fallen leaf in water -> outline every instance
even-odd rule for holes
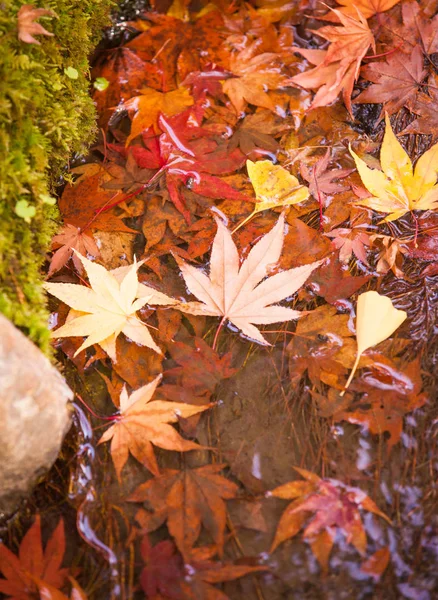
[[[71,257],[76,269],[81,273],[83,269],[82,263],[74,253],[75,249],[77,253],[83,255],[89,254],[98,259],[100,254],[99,250],[93,237],[85,233],[79,228],[67,223],[52,239],[52,248],[57,248],[50,261],[50,265],[48,273],[49,278],[56,272],[66,265]]]
[[[325,234],[327,237],[332,238],[332,241],[335,247],[340,250],[339,255],[339,260],[346,265],[354,254],[356,258],[366,265],[368,265],[366,251],[366,247],[369,247],[371,243],[369,235],[363,231],[358,231],[354,229],[342,228],[336,228]]]
[[[378,13],[381,13],[389,10],[401,0],[336,0],[341,6],[338,10],[342,13],[356,18],[357,10],[359,10],[366,20]]]
[[[39,587],[35,582],[36,577],[40,582],[58,590],[63,587],[70,570],[61,567],[65,551],[65,544],[64,521],[60,519],[57,526],[49,538],[43,550],[40,515],[37,515],[33,524],[22,539],[17,557],[0,541],[0,570],[7,579],[0,579],[0,593],[7,595],[10,599],[25,600],[33,600],[38,592]]]
[[[388,566],[391,555],[388,547],[385,547],[378,550],[365,561],[361,564],[361,571],[366,574],[374,578],[375,581],[378,581]]]
[[[241,330],[243,334],[264,345],[269,345],[258,329],[253,325],[274,323],[298,318],[301,313],[292,309],[272,304],[280,301],[296,292],[305,282],[314,269],[320,265],[321,261],[279,273],[262,281],[268,274],[268,269],[277,263],[280,257],[284,238],[284,216],[282,215],[273,229],[260,240],[252,249],[247,258],[239,268],[239,258],[236,246],[229,231],[220,220],[216,219],[218,229],[214,240],[211,257],[209,278],[200,270],[182,261],[178,261],[188,289],[202,302],[190,302],[177,306],[181,311],[196,315],[221,316],[223,321],[228,320]]]
[[[129,397],[125,387],[120,398],[120,416],[115,418],[115,423],[100,437],[99,444],[111,440],[111,454],[118,479],[121,480],[121,472],[128,459],[130,453],[140,462],[155,475],[159,475],[159,470],[154,451],[153,445],[168,450],[183,452],[202,448],[196,443],[185,439],[168,423],[177,423],[179,417],[186,418],[209,409],[213,405],[195,406],[182,403],[157,400],[151,401],[155,391],[161,379],[161,374],[151,382],[135,391]]]
[[[202,524],[211,535],[221,554],[223,548],[227,514],[224,500],[234,498],[238,489],[237,485],[219,474],[227,465],[220,464],[202,466],[196,469],[168,470],[163,471],[161,475],[152,479],[141,485],[127,499],[134,502],[144,502],[148,511],[140,510],[135,517],[142,529],[149,532],[155,530],[165,522],[179,550],[186,559],[189,555],[190,551],[196,542],[201,532]]]
[[[341,530],[345,536],[347,543],[352,544],[361,555],[365,555],[367,543],[366,534],[362,521],[360,510],[365,510],[373,513],[390,522],[387,516],[379,510],[375,503],[366,495],[360,489],[348,486],[334,479],[321,479],[312,473],[302,469],[294,468],[302,475],[306,481],[293,481],[278,487],[271,491],[268,495],[284,499],[293,499],[292,503],[286,508],[280,520],[271,549],[271,553],[285,540],[295,536],[308,521],[302,536],[310,545],[323,570],[327,572],[329,555],[335,540],[336,529]],[[315,513],[311,521],[308,520],[310,513]]]
[[[153,547],[148,537],[146,534],[142,540],[140,547],[141,556],[144,562],[144,566],[140,575],[140,584],[147,598],[168,598],[172,600],[181,600],[181,582],[184,577],[184,566],[182,558],[178,553],[173,543],[169,540],[161,541]]]
[[[375,43],[374,38],[365,18],[358,11],[354,17],[344,14],[333,8],[333,12],[339,19],[343,26],[325,26],[314,32],[330,42],[328,50],[319,50],[294,48],[295,52],[299,52],[313,64],[318,65],[309,71],[293,76],[290,81],[307,89],[318,89],[310,108],[326,106],[335,100],[341,91],[345,105],[352,116],[351,96],[354,84],[358,76],[361,62],[370,46],[375,50]]]
[[[30,44],[35,44],[40,45],[40,42],[32,36],[39,35],[53,36],[54,34],[48,31],[40,24],[35,21],[44,16],[56,17],[57,16],[55,12],[49,9],[37,8],[30,4],[25,5],[22,5],[17,14],[18,26],[18,39],[23,42]]]
[[[128,267],[122,267],[113,271],[108,271],[102,266],[92,262],[83,256],[77,254],[85,268],[91,287],[66,283],[44,283],[45,289],[73,309],[67,322],[51,334],[55,338],[78,336],[88,336],[74,355],[97,343],[115,363],[116,359],[116,340],[119,334],[123,333],[130,339],[138,344],[146,346],[161,354],[161,350],[154,341],[146,325],[136,316],[136,312],[146,304],[169,305],[176,304],[175,300],[153,289],[138,282],[137,272],[142,263],[135,263]]]
[[[246,164],[249,177],[254,189],[256,196],[256,202],[255,207],[251,214],[247,217],[238,225],[234,231],[236,231],[259,212],[269,209],[278,207],[291,205],[299,203],[307,199],[309,195],[309,191],[307,187],[300,184],[297,178],[280,165],[277,165],[268,160],[254,162],[247,160]]]
[[[309,281],[309,287],[315,294],[324,298],[328,303],[332,304],[341,299],[348,298],[370,280],[371,276],[367,275],[351,276],[347,268],[334,256],[330,256],[321,267],[313,274]]]
[[[378,62],[370,63],[361,69],[361,77],[373,83],[354,99],[353,103],[383,103],[382,114],[386,111],[390,114],[396,113],[404,106],[410,107],[412,102],[417,96],[427,72],[424,66],[424,58],[422,49],[417,44],[412,51],[410,58],[400,51],[388,57],[386,63]]]
[[[152,126],[158,134],[159,131],[158,124],[158,118],[161,113],[167,116],[171,116],[179,113],[193,104],[193,99],[187,88],[181,88],[165,93],[160,92],[150,88],[144,88],[140,90],[141,94],[125,102],[121,105],[120,109],[126,109],[132,118],[131,127],[131,131],[126,141],[127,146],[133,139]]]
[[[438,144],[434,145],[419,158],[414,169],[410,158],[397,139],[392,129],[388,116],[386,115],[386,126],[384,139],[382,145],[380,158],[382,170],[370,169],[365,162],[350,148],[350,152],[354,159],[363,184],[372,195],[372,197],[357,201],[359,205],[368,207],[380,212],[389,213],[384,221],[393,221],[405,214],[417,210],[430,210],[438,207],[438,187],[437,183],[438,165]]]
[[[356,329],[357,349],[356,360],[344,389],[349,387],[359,363],[361,355],[368,349],[380,343],[390,337],[394,332],[404,321],[407,317],[407,313],[394,307],[390,298],[379,294],[375,291],[369,291],[359,295],[357,303]],[[341,394],[345,394],[345,389]]]

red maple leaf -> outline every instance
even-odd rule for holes
[[[0,570],[7,579],[0,579],[0,592],[15,600],[33,600],[42,584],[46,584],[58,590],[63,586],[69,573],[69,568],[61,568],[65,550],[65,542],[64,523],[61,519],[43,549],[41,534],[41,517],[37,515],[34,522],[25,535],[20,545],[17,556],[7,548],[4,544],[0,543]]]

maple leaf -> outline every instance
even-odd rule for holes
[[[411,112],[415,113],[418,117],[401,131],[399,135],[414,134],[423,134],[432,136],[432,141],[436,140],[438,136],[438,76],[432,74],[428,81],[428,95],[422,92],[418,93],[414,100],[410,102],[408,107]]]
[[[229,96],[231,102],[236,110],[237,114],[244,113],[247,103],[268,109],[274,112],[277,110],[274,102],[270,97],[266,90],[273,90],[277,89],[285,84],[287,79],[281,71],[281,67],[275,62],[279,59],[275,53],[264,53],[243,60],[238,52],[236,55],[231,55],[230,62],[230,69],[236,77],[224,81],[223,86],[223,92]]]
[[[177,552],[174,544],[169,540],[161,541],[153,547],[147,535],[142,538],[140,550],[144,565],[140,575],[140,584],[147,598],[160,598],[159,594],[172,600],[181,600],[182,596],[181,587],[181,582],[184,576],[182,558]]]
[[[388,115],[385,116],[386,128],[381,150],[380,160],[383,171],[369,168],[363,160],[357,156],[350,146],[350,150],[363,183],[373,197],[357,201],[359,205],[371,208],[377,211],[390,214],[383,220],[388,221],[396,220],[408,212],[419,210],[429,210],[438,207],[438,188],[437,184],[438,162],[438,144],[434,145],[418,159],[414,170],[410,158],[397,139],[392,130]]]
[[[228,320],[250,338],[264,345],[270,345],[254,325],[272,323],[299,318],[301,312],[284,307],[271,305],[295,293],[305,282],[311,273],[320,265],[321,261],[279,273],[262,281],[268,274],[268,269],[278,262],[282,250],[284,235],[284,216],[281,215],[275,227],[254,246],[239,269],[239,256],[231,234],[220,220],[216,219],[218,228],[213,244],[211,256],[209,278],[200,270],[182,261],[178,261],[188,289],[202,302],[190,302],[180,305],[178,309],[191,314],[199,315],[222,316],[222,323]]]
[[[374,502],[358,488],[351,487],[332,479],[321,479],[313,473],[295,467],[296,470],[306,481],[295,481],[281,485],[270,492],[270,496],[294,500],[286,509],[281,518],[271,548],[272,553],[281,543],[297,534],[308,519],[309,513],[315,513],[314,517],[306,527],[303,533],[303,538],[308,541],[315,555],[325,572],[328,567],[328,560],[334,541],[336,529],[340,529],[346,537],[347,543],[351,543],[361,555],[365,554],[367,545],[366,534],[359,510],[365,510],[373,513],[381,517],[390,523],[389,518],[382,512],[378,508]]]
[[[70,570],[61,567],[65,551],[65,537],[63,520],[61,518],[43,550],[41,534],[41,520],[38,514],[33,524],[24,536],[19,549],[18,556],[12,553],[4,544],[0,542],[0,570],[7,579],[0,579],[0,592],[12,600],[33,600],[38,592],[38,586],[35,582],[35,578],[46,585],[51,586],[57,590],[62,587]]]
[[[322,193],[324,201],[325,199],[325,194],[334,194],[345,189],[341,183],[336,183],[332,180],[346,178],[354,169],[334,169],[328,170],[328,166],[331,158],[331,152],[328,148],[326,152],[310,169],[305,163],[300,163],[300,172],[302,176],[309,184],[309,191],[318,201]]]
[[[379,234],[368,236],[371,244],[379,249],[378,260],[376,267],[376,271],[381,274],[386,274],[390,269],[398,279],[399,278],[405,276],[401,268],[402,260],[403,255],[407,254],[408,250],[405,243],[391,236],[387,236]]]
[[[242,122],[229,141],[228,146],[229,150],[231,151],[238,147],[246,156],[259,149],[263,153],[269,152],[274,154],[279,150],[280,146],[273,136],[278,134],[288,129],[287,125],[285,125],[284,120],[266,109],[254,114],[247,115]]]
[[[53,337],[88,336],[74,355],[97,343],[115,363],[116,359],[116,338],[122,331],[128,338],[137,343],[151,348],[161,355],[161,351],[152,338],[146,325],[136,316],[136,312],[146,304],[173,305],[176,301],[153,289],[138,282],[137,272],[142,262],[110,271],[80,255],[76,254],[81,261],[88,276],[91,288],[75,284],[61,283],[49,283],[43,284],[46,290],[72,308],[71,319],[53,333]]]
[[[213,405],[193,406],[188,404],[158,400],[151,401],[156,388],[161,380],[161,374],[151,382],[135,391],[129,397],[124,387],[120,399],[120,416],[116,417],[116,422],[103,434],[99,441],[100,444],[111,440],[111,453],[118,480],[121,481],[121,472],[128,459],[130,453],[140,462],[155,475],[159,475],[159,469],[152,445],[168,450],[183,452],[202,448],[196,443],[185,439],[168,423],[177,423],[179,417],[186,418],[206,410]]]
[[[151,88],[144,88],[140,90],[141,95],[135,97],[128,100],[121,105],[118,110],[127,110],[130,116],[132,116],[131,131],[126,141],[127,146],[133,139],[152,126],[158,134],[159,131],[158,126],[158,118],[161,113],[167,116],[178,114],[193,103],[193,99],[187,88],[180,87],[179,89],[164,93],[155,90]]]
[[[386,59],[386,63],[379,62],[371,63],[361,69],[361,76],[373,83],[354,99],[352,103],[383,103],[381,117],[386,110],[390,114],[396,113],[402,106],[410,106],[410,102],[414,100],[427,73],[424,64],[423,50],[416,44],[408,58],[403,52],[397,52]]]
[[[351,95],[354,84],[358,77],[361,62],[370,46],[375,50],[375,43],[374,38],[365,18],[358,12],[355,18],[343,14],[336,9],[332,9],[341,22],[342,27],[332,26],[325,26],[314,32],[331,43],[327,51],[321,50],[306,50],[298,48],[293,48],[312,63],[317,65],[314,69],[294,76],[289,81],[307,89],[318,89],[310,107],[315,108],[328,105],[335,100],[341,91],[347,109],[352,116]]]
[[[46,30],[43,26],[35,21],[41,17],[47,16],[54,17],[58,16],[53,10],[40,8],[36,8],[30,4],[22,5],[17,15],[18,25],[18,39],[23,42],[30,44],[34,44],[41,45],[39,41],[32,36],[39,35],[53,36],[54,34]]]
[[[89,254],[96,258],[100,255],[99,250],[93,237],[86,234],[79,228],[67,223],[52,239],[52,248],[57,248],[51,259],[48,274],[48,278],[65,266],[69,259],[72,258],[76,269],[82,273],[82,264],[74,252],[75,251],[82,255]]]
[[[224,532],[226,525],[227,514],[224,500],[234,498],[239,487],[219,474],[227,465],[221,464],[203,466],[196,469],[172,470],[164,470],[160,476],[152,479],[141,485],[127,499],[134,502],[145,502],[148,512],[142,509],[137,513],[136,518],[142,528],[149,532],[156,529],[166,522],[169,532],[173,537],[180,552],[186,557],[198,539],[202,524],[211,535],[221,554],[224,542]]]
[[[232,356],[231,352],[226,353],[221,357],[201,338],[195,337],[193,341],[194,347],[188,345],[181,342],[173,342],[168,345],[168,349],[171,356],[178,364],[179,366],[166,371],[166,376],[175,376],[180,378],[182,387],[192,389],[196,395],[201,395],[207,391],[213,393],[217,385],[222,381],[231,377],[236,374],[237,370],[231,367]]]
[[[378,362],[370,364],[371,374],[365,375],[354,384],[355,391],[364,392],[359,401],[352,407],[336,414],[336,421],[346,421],[364,427],[375,435],[389,434],[387,440],[389,451],[400,440],[403,429],[403,420],[405,415],[423,406],[428,400],[426,394],[421,392],[423,386],[419,357],[411,362],[398,368],[392,364],[386,366]],[[382,401],[381,386],[385,387],[384,401]]]
[[[401,0],[336,0],[341,6],[338,10],[342,13],[353,17],[357,17],[357,11],[358,9],[365,19],[368,19],[376,14],[388,11]]]
[[[340,250],[339,259],[342,263],[347,264],[353,253],[356,258],[366,265],[368,264],[365,247],[370,246],[371,240],[368,234],[364,232],[358,232],[353,229],[343,228],[337,228],[325,234],[327,237],[331,238],[336,248]]]
[[[309,283],[309,287],[316,294],[323,297],[328,303],[332,304],[342,298],[348,298],[361,287],[370,280],[371,276],[366,275],[362,276],[351,276],[348,270],[337,258],[329,257],[321,268],[313,274]]]

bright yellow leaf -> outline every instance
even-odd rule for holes
[[[370,169],[362,159],[357,156],[350,147],[350,150],[363,183],[372,196],[356,202],[360,205],[371,208],[379,212],[389,213],[384,220],[389,221],[397,219],[406,213],[418,210],[430,210],[438,207],[438,187],[437,183],[438,169],[438,144],[434,145],[420,157],[414,169],[411,160],[393,132],[388,116],[386,114],[386,127],[384,139],[382,145],[380,159],[382,171],[375,169]]]
[[[272,208],[296,204],[308,199],[309,191],[307,187],[300,184],[297,178],[280,165],[276,165],[268,160],[253,162],[248,159],[246,164],[249,177],[254,189],[256,196],[256,203],[253,212],[242,222],[238,226],[235,231],[259,212]]]
[[[368,349],[380,343],[390,337],[395,330],[402,324],[407,317],[407,313],[394,307],[390,298],[379,294],[375,291],[368,291],[358,296],[356,323],[357,353],[356,359],[344,390],[341,394],[342,396],[350,384],[352,380],[359,363],[361,355]]]

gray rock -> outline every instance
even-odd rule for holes
[[[64,437],[70,426],[71,420],[71,412],[68,402],[73,399],[73,394],[62,377],[35,345],[31,342],[0,313],[0,517],[10,514],[21,500],[31,489],[41,475],[50,468],[56,459]]]

